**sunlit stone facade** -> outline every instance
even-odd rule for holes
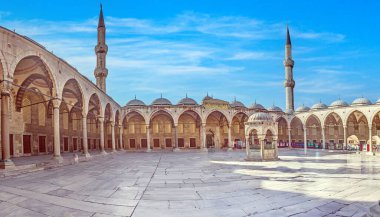
[[[93,83],[65,61],[48,51],[44,47],[27,37],[1,27],[0,38],[1,114],[1,168],[12,166],[12,157],[50,154],[60,162],[62,152],[80,152],[89,157],[89,150],[97,150],[103,153],[122,149],[131,150],[171,150],[198,149],[206,151],[211,148],[222,149],[244,148],[251,132],[245,132],[245,124],[250,116],[258,112],[267,113],[276,124],[277,146],[299,148],[307,144],[307,148],[338,149],[349,149],[356,148],[372,151],[380,144],[380,101],[373,103],[364,98],[359,98],[349,104],[339,99],[328,106],[320,102],[310,108],[302,106],[294,110],[294,90],[293,69],[294,63],[291,53],[290,35],[288,30],[285,46],[285,92],[286,108],[285,112],[275,106],[266,109],[256,102],[249,108],[239,101],[228,102],[207,96],[199,104],[187,96],[175,104],[161,96],[148,105],[137,99],[130,100],[125,106],[121,106],[106,94],[106,79],[108,72],[106,65],[106,56],[108,49],[106,42],[106,27],[101,11],[98,28],[98,43],[95,48],[98,63],[94,72],[98,84]]]

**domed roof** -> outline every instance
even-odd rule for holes
[[[339,99],[335,101],[330,104],[330,107],[344,107],[349,106],[347,105],[349,104],[344,101],[340,99]]]
[[[327,107],[324,103],[320,102],[316,104],[311,107],[312,110],[324,109],[328,108]]]
[[[142,101],[138,99],[137,100],[135,96],[135,99],[130,100],[126,105],[127,106],[145,106],[145,103]]]
[[[376,104],[380,104],[380,100],[379,98],[376,102]]]
[[[187,93],[186,96],[186,97],[182,99],[178,102],[178,105],[191,105],[193,106],[198,105],[196,101],[194,99],[190,98],[187,97]]]
[[[230,105],[232,108],[245,108],[245,105],[241,102],[236,100],[236,99],[235,97],[234,101],[231,102]]]
[[[167,99],[162,97],[162,94],[160,98],[154,100],[151,105],[154,106],[169,106],[173,104]]]
[[[248,122],[261,121],[273,121],[272,116],[267,113],[262,112],[258,112],[253,114],[249,117]]]
[[[299,107],[296,109],[296,112],[305,112],[310,110],[310,108],[306,106],[303,105]]]
[[[267,109],[268,111],[277,112],[283,112],[282,109],[274,105],[272,106]]]
[[[263,106],[255,101],[254,104],[252,104],[250,108],[252,109],[259,110],[267,110],[263,107],[265,106]]]
[[[369,99],[362,97],[355,99],[352,103],[352,105],[371,105],[372,103]]]
[[[207,94],[202,100],[202,101],[207,100],[213,99],[213,97],[209,96],[208,93]]]

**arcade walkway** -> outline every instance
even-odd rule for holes
[[[10,177],[0,178],[0,216],[75,216],[132,216],[136,217],[171,216],[183,217],[198,216],[218,217],[228,216],[362,216],[376,201],[380,200],[380,158],[364,155],[310,151],[307,157],[302,156],[303,150],[280,150],[281,161],[273,162],[244,162],[244,152],[221,152],[205,153],[197,152],[175,153],[117,153],[86,162]]]

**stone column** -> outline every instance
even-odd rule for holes
[[[232,128],[231,123],[228,128],[228,150],[233,150],[232,135]]]
[[[306,126],[302,127],[304,128],[304,153],[306,156],[307,152],[307,131]]]
[[[344,149],[348,150],[347,149],[347,126],[345,125],[343,125],[343,132],[344,136],[343,134],[344,138],[343,143]]]
[[[179,151],[178,142],[178,124],[174,124],[174,129],[173,127],[174,133],[174,137],[175,143],[174,141],[175,146],[174,151]]]
[[[260,138],[259,140],[260,144],[260,151],[261,159],[264,159],[264,140]]]
[[[201,149],[203,151],[208,151],[208,149],[206,147],[206,123],[202,123],[201,130],[201,136],[202,140]]]
[[[120,150],[124,150],[123,143],[123,125],[119,125],[119,134],[120,146]]]
[[[111,136],[112,148],[112,152],[115,152],[116,151],[115,136],[115,123],[113,122],[109,123],[111,124]]]
[[[90,155],[88,151],[88,143],[87,132],[88,134],[87,129],[87,119],[86,115],[83,115],[82,118],[82,123],[83,139],[83,154],[86,158],[89,157],[90,157]]]
[[[1,133],[2,155],[2,159],[0,162],[0,168],[4,169],[15,166],[14,165],[14,164],[10,157],[9,130],[10,126],[9,125],[9,105],[10,91],[10,87],[8,83],[4,83],[4,88],[1,93]],[[8,81],[4,81],[2,82],[6,82]]]
[[[246,136],[246,142],[245,147],[246,145],[246,152],[248,158],[250,154],[250,144],[249,140],[250,142],[250,137],[248,136]]]
[[[326,147],[325,133],[325,127],[322,127],[322,142],[323,144],[322,145],[324,151],[326,149],[325,145]]]
[[[372,124],[369,124],[369,150],[366,151],[370,153],[373,154],[371,153],[372,151]]]
[[[103,117],[99,117],[98,120],[99,120],[100,136],[100,142],[101,154],[106,154],[105,150],[104,146],[105,147],[104,131],[104,119]]]
[[[147,150],[145,151],[150,152],[151,152],[150,136],[150,125],[146,125],[147,140]]]
[[[289,147],[287,148],[291,149],[292,148],[291,145],[291,129],[289,126],[288,131],[288,137],[289,145],[288,143]]]
[[[53,159],[59,161],[57,162],[62,162],[63,160],[60,153],[60,147],[61,149],[60,142],[60,119],[59,114],[60,116],[60,111],[59,106],[60,108],[60,103],[58,99],[54,99],[53,102],[53,115],[54,133],[54,152]]]

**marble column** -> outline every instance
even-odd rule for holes
[[[174,150],[177,151],[179,150],[178,143],[178,124],[174,124],[174,129],[173,127],[174,133],[174,137],[175,143],[174,141],[175,146]]]
[[[324,151],[326,149],[325,145],[326,147],[325,133],[325,127],[322,127],[322,142],[323,144],[322,145]]]
[[[228,128],[228,150],[233,150],[232,135],[232,124],[230,124]]]
[[[369,124],[369,150],[366,151],[369,152],[371,153],[372,151],[372,124]]]
[[[147,150],[145,151],[150,152],[151,151],[150,136],[150,125],[146,125],[146,132],[147,136],[146,134],[147,138]]]
[[[111,136],[112,148],[112,152],[116,152],[115,136],[115,123],[113,122],[110,123],[111,127]]]
[[[202,123],[201,130],[201,137],[202,139],[201,150],[206,151],[208,150],[206,146],[206,123]]]
[[[99,117],[98,120],[99,120],[100,136],[100,142],[101,154],[106,154],[105,149],[104,129],[104,119],[103,117]]]
[[[246,145],[246,150],[247,158],[250,154],[250,137],[248,136],[246,136],[246,142],[245,147]]]
[[[90,155],[88,151],[88,143],[87,132],[88,134],[87,129],[87,119],[86,115],[83,115],[82,118],[82,123],[83,139],[83,155],[86,157],[90,157]]]
[[[60,103],[57,98],[56,100],[53,100],[53,116],[54,134],[54,152],[53,159],[59,161],[57,162],[62,162],[62,158],[60,152],[60,147],[61,149],[60,142],[60,111],[59,106],[60,108]]]
[[[120,150],[124,150],[123,141],[123,125],[119,125],[119,134],[120,146]]]
[[[344,138],[343,143],[344,149],[348,150],[347,149],[347,127],[345,124],[343,127],[343,135],[344,133],[343,138],[344,136],[343,140]]]
[[[306,126],[302,127],[304,128],[304,153],[306,156],[307,152],[307,131]]]
[[[1,93],[1,134],[2,154],[2,159],[0,162],[0,168],[4,169],[15,166],[14,165],[14,164],[10,157],[9,128],[9,105],[10,91],[10,87],[6,88],[4,88]],[[6,84],[3,85],[7,85],[7,82]]]
[[[291,145],[292,141],[291,143],[292,139],[291,141],[291,129],[289,126],[288,131],[288,143],[289,147],[287,148],[291,149],[292,148]]]

